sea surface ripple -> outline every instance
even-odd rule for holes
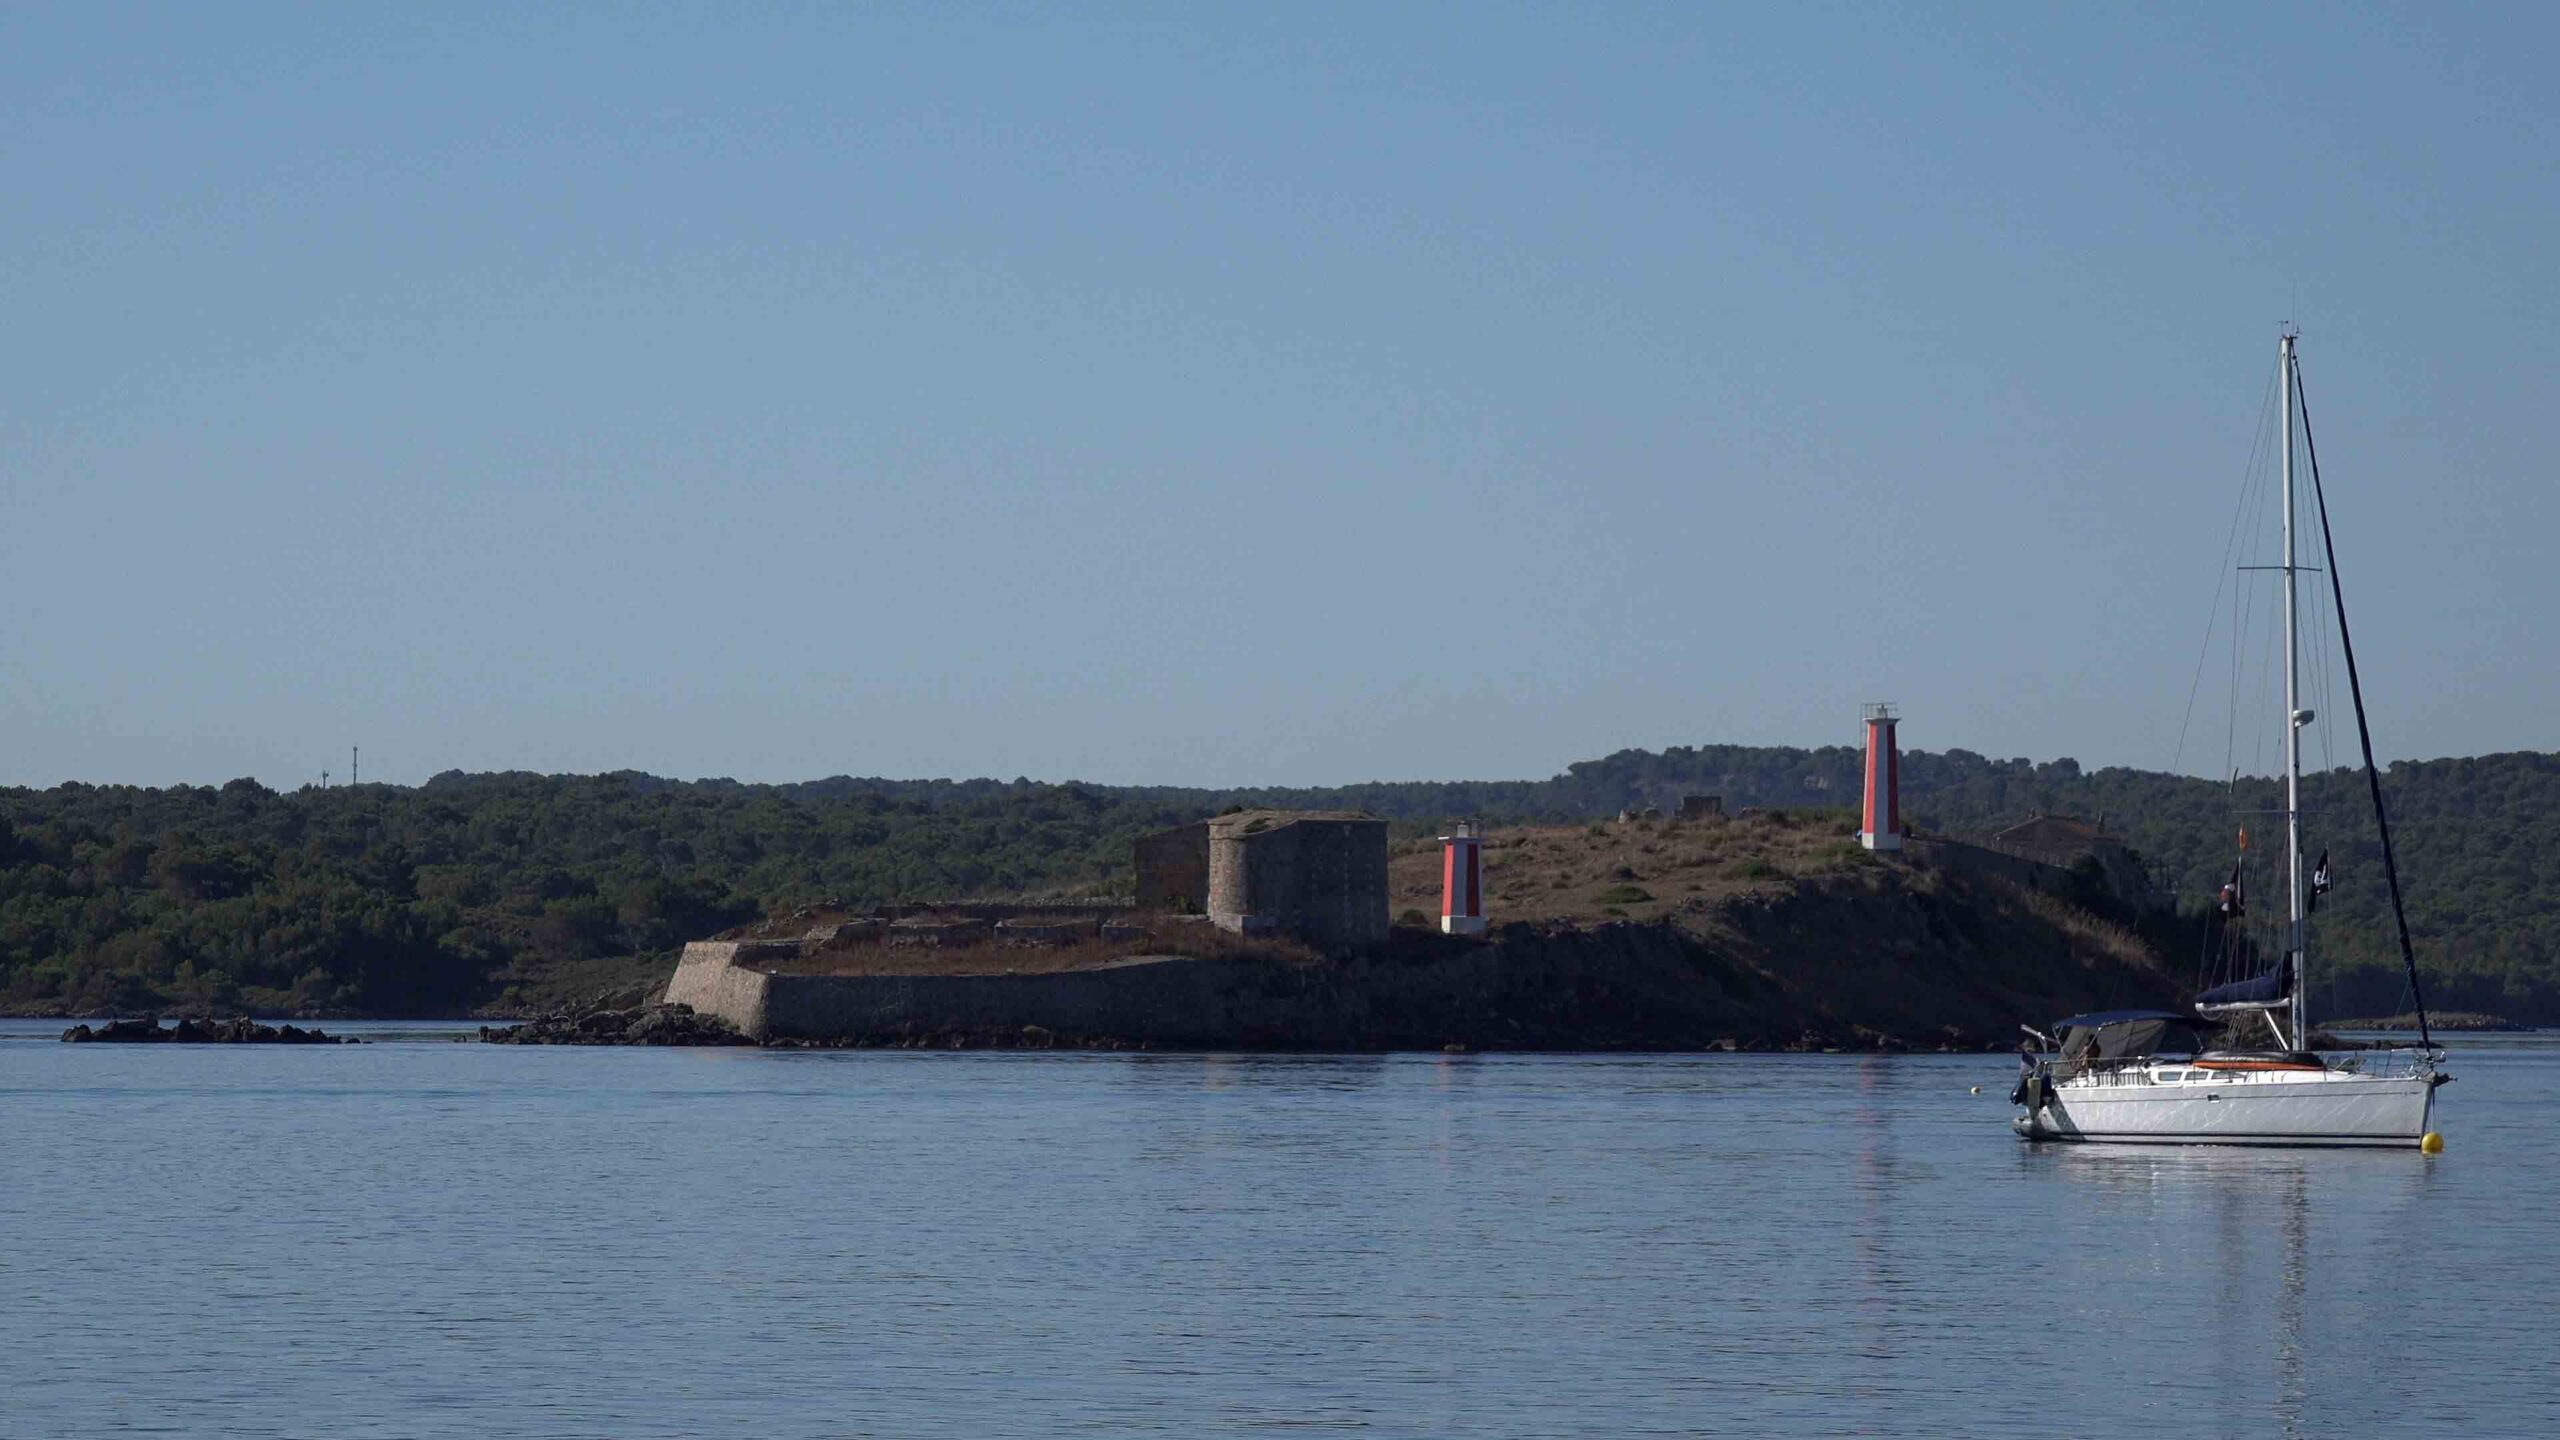
[[[54,1025],[0,1025],[0,1435],[297,1436],[1811,1435],[2558,1434],[2560,1036],[2461,1037],[2442,1105],[2447,1154],[2030,1147],[2008,1134],[2010,1065],[1998,1056],[1344,1057],[529,1049],[462,1044],[434,1027],[370,1027],[376,1043],[351,1048],[61,1046]]]

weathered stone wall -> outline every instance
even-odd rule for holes
[[[2028,858],[1966,842],[1939,837],[1906,837],[1903,852],[1912,858],[1943,869],[1975,877],[2001,879],[2047,893],[2059,893],[2067,887],[2068,877],[2064,870]]]
[[[886,922],[876,917],[861,917],[808,932],[799,943],[801,952],[806,955],[851,949],[863,945],[876,944],[883,938]]]
[[[1019,1037],[1042,1032],[1071,1041],[1097,1039],[1132,1044],[1205,1047],[1286,1041],[1283,1025],[1317,987],[1310,977],[1267,961],[1148,956],[1076,971],[1024,974],[813,976],[767,973],[736,961],[734,943],[702,942],[688,946],[664,998],[725,1020],[757,1040],[885,1040],[902,1036],[959,1033]]]
[[[1245,837],[1230,831],[1212,831],[1209,843],[1209,883],[1205,912],[1217,923],[1228,928],[1240,928],[1240,917],[1249,912]]]
[[[885,922],[918,917],[965,917],[991,922],[1024,916],[1089,915],[1103,920],[1128,914],[1133,908],[1124,900],[1063,899],[1003,901],[958,900],[886,904],[874,907],[871,914]]]
[[[1210,828],[1209,912],[1221,927],[1244,932],[1276,930],[1330,951],[1356,950],[1385,943],[1389,930],[1386,822],[1374,818],[1331,815],[1290,815],[1285,812],[1249,812],[1212,821]]]
[[[1185,912],[1205,911],[1209,888],[1209,847],[1206,821],[1138,837],[1133,846],[1136,907],[1142,910]]]
[[[1055,947],[1075,944],[1100,937],[1102,926],[1099,917],[1018,917],[997,922],[994,928],[996,941],[1001,947]]]
[[[2050,894],[2070,894],[2072,884],[2068,867],[2010,850],[1942,837],[1913,837],[1905,840],[1906,851],[1928,863],[1973,876],[1997,877]],[[2139,863],[2122,846],[2111,846],[2088,852],[2098,860],[2107,887],[2115,897],[2138,905],[2149,900],[2151,886]]]
[[[959,1031],[1000,1034],[1032,1029],[1071,1039],[1100,1037],[1131,1043],[1167,1046],[1217,1046],[1252,1028],[1254,1016],[1237,1002],[1258,995],[1254,974],[1274,969],[1267,962],[1207,961],[1176,957],[1138,957],[1094,969],[1052,973],[844,977],[768,976],[765,1006],[766,1034],[772,1038],[828,1038]]]
[[[1299,968],[1260,960],[1140,956],[1095,969],[1035,974],[812,976],[765,973],[734,965],[699,1005],[756,1039],[886,1043],[962,1036],[980,1043],[1036,1044],[1101,1042],[1166,1049],[1434,1049],[1451,1042],[1533,1048],[1588,1044],[1596,1034],[1610,1044],[1710,1043],[1717,1036],[1797,1032],[1793,1017],[1774,1030],[1733,997],[1751,982],[1668,928],[1624,926],[1603,935],[1540,937],[1513,926],[1509,945],[1449,945],[1403,963]]]
[[[762,1039],[766,1032],[766,975],[752,967],[752,960],[778,961],[798,956],[797,942],[692,942],[685,947],[664,997],[667,1002],[685,1004],[700,1013],[719,1016],[746,1035]]]
[[[938,948],[979,944],[988,938],[990,928],[987,922],[975,917],[937,917],[912,917],[892,922],[886,929],[887,943],[894,947],[919,947]]]

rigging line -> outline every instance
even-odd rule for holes
[[[2328,646],[2333,630],[2340,623],[2335,619],[2334,606],[2324,609],[2315,605],[2319,635],[2316,656],[2318,690],[2321,714],[2331,713],[2334,708],[2334,670],[2331,651]],[[2331,724],[2319,726],[2324,771],[2336,770],[2334,739],[2336,727]]]
[[[2325,603],[2326,598],[2316,589],[2305,611],[2309,622],[2312,672],[2309,678],[2315,713],[2326,714],[2332,712],[2334,695],[2329,637],[2333,607]],[[2333,725],[2317,726],[2324,770],[2334,769]]]
[[[2174,774],[2182,767],[2184,746],[2198,695],[2224,588],[2229,583],[2248,492],[2248,474],[2256,468],[2259,448],[2263,446],[2267,425],[2267,412],[2272,406],[2275,381],[2271,376],[2264,393],[2250,459],[2244,471],[2244,482],[2236,501],[2215,591],[2208,605],[2207,624],[2202,638],[2171,769]]]
[[[2322,685],[2323,679],[2322,659],[2325,643],[2322,609],[2315,595],[2303,607],[2306,648],[2309,652],[2303,678],[2302,701],[2318,715],[2327,713]],[[2306,735],[2303,739],[2303,760],[2307,783],[2316,770],[2309,755],[2313,737]]]
[[[2356,715],[2365,768],[2380,839],[2394,917],[2408,984],[2413,996],[2423,1045],[2433,1049],[2422,989],[2409,932],[2385,807],[2376,769],[2358,673],[2344,611],[2343,592],[2316,457],[2297,359],[2293,366],[2294,392],[2301,405],[2305,441],[2333,596],[2337,611],[2341,643]]]

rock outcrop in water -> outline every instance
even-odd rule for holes
[[[503,1044],[708,1046],[750,1045],[756,1043],[721,1019],[696,1013],[688,1004],[662,1003],[630,1009],[599,1009],[582,1012],[554,1012],[517,1025],[480,1028],[479,1037],[483,1042]]]
[[[307,1030],[291,1024],[270,1027],[244,1017],[223,1021],[184,1019],[167,1028],[152,1020],[114,1020],[98,1028],[84,1023],[65,1030],[60,1038],[66,1043],[146,1043],[326,1045],[363,1043],[351,1037],[332,1037],[315,1027]]]

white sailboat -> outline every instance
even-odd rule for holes
[[[2337,617],[2403,954],[2418,1007],[2420,1046],[2325,1055],[2313,1052],[2304,976],[2310,941],[2301,834],[2301,734],[2316,717],[2299,703],[2300,653],[2296,619],[2298,565],[2295,538],[2294,424],[2301,413],[2305,445],[2310,443],[2293,332],[2280,339],[2283,563],[2281,570],[2285,656],[2285,857],[2287,909],[2277,965],[2267,973],[2205,990],[2193,1016],[2163,1011],[2116,1011],[2072,1017],[2037,1035],[2046,1051],[2030,1055],[2013,1100],[2025,1109],[2012,1125],[2026,1139],[2131,1143],[2436,1147],[2435,1091],[2450,1080],[2429,1032],[2406,924],[2340,590]],[[2264,1032],[2270,1048],[2177,1051],[2170,1039],[2217,1021],[2242,1037]],[[2319,513],[2332,587],[2339,583],[2323,495]],[[2320,496],[2316,448],[2309,449],[2314,493]]]

